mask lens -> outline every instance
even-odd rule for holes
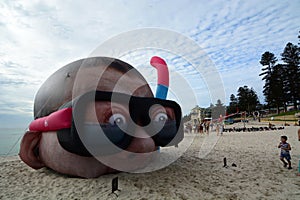
[[[87,149],[95,155],[104,155],[113,154],[127,148],[131,141],[131,137],[125,133],[127,127],[129,114],[122,104],[117,103],[113,103],[109,101],[100,101],[98,100],[94,102],[88,102],[85,107],[83,111],[83,122],[80,128],[77,127],[77,130],[83,143]]]
[[[149,135],[150,133],[157,146],[172,146],[179,143],[182,139],[183,137],[181,131],[180,133],[180,128],[181,112],[180,108],[176,103],[169,101],[164,101],[156,99],[157,103],[152,105],[149,111],[149,115],[151,119],[151,124],[148,129]]]

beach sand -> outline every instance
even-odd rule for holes
[[[297,174],[298,161],[300,154],[300,143],[297,139],[297,131],[299,127],[291,126],[279,131],[274,131],[230,133],[225,133],[221,136],[211,152],[205,158],[199,158],[199,150],[203,142],[208,136],[196,135],[192,144],[182,157],[167,167],[157,171],[141,174],[122,173],[107,175],[94,179],[71,178],[54,172],[48,169],[34,170],[25,165],[18,157],[0,158],[0,199],[300,199],[300,178]],[[289,170],[283,167],[279,159],[279,151],[277,147],[281,135],[287,135],[292,148],[291,152],[293,169]],[[111,180],[119,176],[119,191],[111,195]],[[223,157],[227,157],[228,168],[223,167]],[[232,163],[236,163],[237,167],[231,167]],[[192,137],[192,134],[187,134],[187,137]]]

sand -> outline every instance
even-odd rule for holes
[[[73,178],[62,175],[45,168],[38,170],[34,170],[25,165],[18,157],[0,158],[0,199],[300,199],[300,178],[297,174],[298,160],[300,156],[300,143],[297,139],[297,131],[299,127],[290,126],[280,131],[274,131],[235,133],[226,133],[219,139],[211,152],[205,158],[199,158],[199,150],[203,142],[209,136],[196,135],[192,144],[182,157],[167,167],[157,171],[141,174],[122,173],[102,176],[95,179],[89,179]],[[291,154],[292,158],[292,170],[285,169],[279,159],[279,151],[277,147],[280,138],[283,134],[287,135],[292,148]],[[119,177],[119,186],[121,190],[111,195],[111,180],[115,177]],[[228,168],[223,167],[223,157],[227,157]],[[232,163],[236,163],[237,167],[231,167]],[[190,133],[187,137],[194,137]]]

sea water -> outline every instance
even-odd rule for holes
[[[20,147],[20,142],[25,132],[25,129],[15,128],[0,128],[0,156],[17,155],[19,151]]]

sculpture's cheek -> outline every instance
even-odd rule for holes
[[[45,133],[42,133],[42,136],[39,147],[40,157],[46,166],[60,173],[69,175],[82,177],[89,178],[97,177],[104,174],[115,172],[116,171],[104,165],[94,158],[92,157],[85,157],[79,156],[75,154],[70,153],[62,148],[59,143],[55,132],[49,132]]]

